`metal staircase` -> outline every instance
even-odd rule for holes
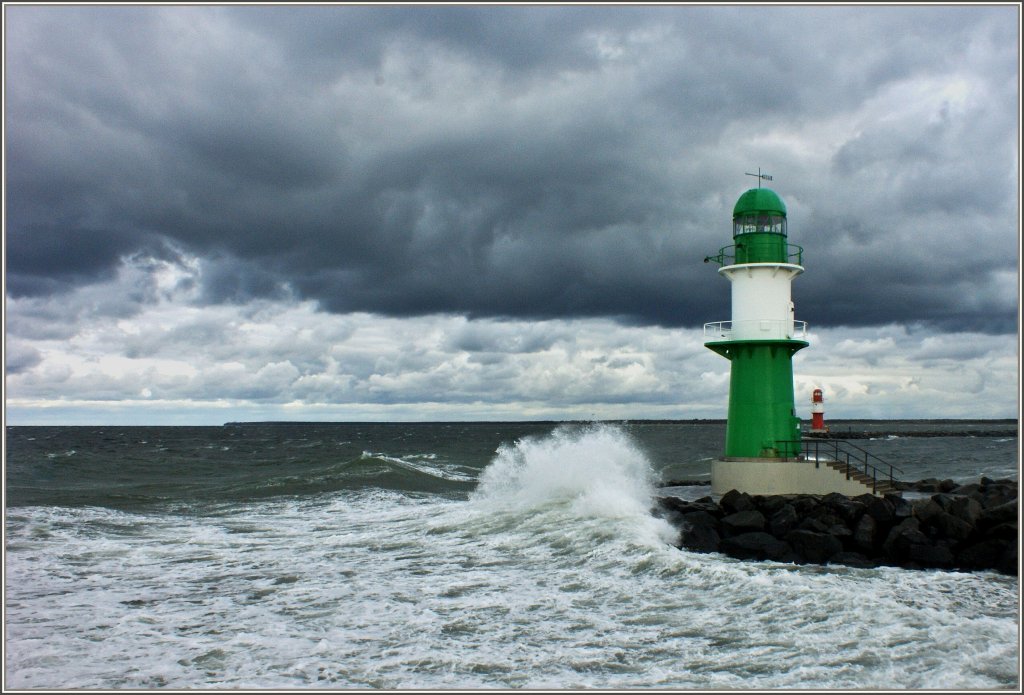
[[[818,438],[811,438],[797,441],[787,441],[778,443],[785,456],[799,458],[809,461],[813,461],[816,467],[824,465],[845,475],[847,480],[854,480],[861,483],[874,494],[896,491],[896,473],[903,474],[902,470],[860,447],[845,440]]]

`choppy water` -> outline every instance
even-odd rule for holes
[[[868,688],[1018,688],[1018,578],[998,575],[753,563],[672,548],[673,530],[649,512],[657,480],[704,477],[722,440],[721,425],[679,424],[576,425],[486,424],[256,426],[212,428],[9,428],[6,491],[6,686],[10,688]],[[1016,478],[1017,440],[950,438],[865,443],[919,477],[975,479],[981,474]]]

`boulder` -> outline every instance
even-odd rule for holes
[[[860,519],[854,530],[852,540],[853,544],[866,552],[871,553],[875,548],[876,540],[877,523],[872,515],[864,514]]]
[[[834,536],[842,542],[844,542],[848,539],[852,539],[853,533],[845,524],[835,524],[826,531],[829,535]]]
[[[1005,552],[995,569],[1004,574],[1019,576],[1018,544],[1015,541]]]
[[[718,505],[713,502],[686,501],[676,497],[667,496],[663,497],[656,497],[655,500],[662,508],[682,514],[697,511],[701,511],[716,515],[720,515],[721,511]]]
[[[718,532],[713,528],[709,526],[702,526],[698,525],[682,529],[680,533],[680,547],[693,551],[707,553],[719,551],[721,538]]]
[[[1018,537],[1018,527],[1016,521],[999,524],[989,528],[984,535],[989,538],[1012,540],[1016,541]]]
[[[895,518],[893,504],[889,501],[883,498],[873,497],[866,507],[865,513],[871,515],[879,525],[888,525],[892,524]]]
[[[785,562],[791,562],[795,560],[792,548],[786,543],[765,532],[750,532],[723,539],[720,545],[720,551],[740,559],[771,560]]]
[[[734,536],[753,531],[763,531],[765,527],[765,517],[760,511],[752,510],[742,511],[723,517],[721,521],[723,534],[727,536]]]
[[[956,564],[965,569],[977,570],[996,569],[1000,564],[1001,560],[1013,542],[1006,539],[987,539],[963,549],[957,554]]]
[[[927,523],[932,519],[941,514],[945,513],[945,509],[933,498],[920,499],[915,501],[912,506],[913,517],[917,518],[921,523]]]
[[[828,559],[827,564],[836,564],[859,568],[869,568],[876,567],[878,563],[870,559],[861,553],[850,551],[844,551],[834,555]]]
[[[975,527],[950,513],[942,512],[928,520],[928,525],[938,531],[940,537],[958,541],[966,540],[971,534]]]
[[[904,519],[913,515],[913,508],[910,502],[899,495],[891,493],[885,493],[884,498],[893,506],[893,514],[894,520],[897,524]]]
[[[1017,488],[998,484],[993,484],[983,488],[982,493],[981,504],[986,509],[1002,505],[1013,500],[1017,499]]]
[[[817,533],[827,533],[830,526],[827,524],[815,518],[803,518],[797,525],[797,529],[811,531]]]
[[[853,528],[866,509],[866,504],[849,498],[842,495],[840,500],[834,501],[829,505],[835,516],[838,516],[848,527]]]
[[[683,525],[688,527],[701,526],[711,528],[717,531],[721,530],[721,522],[717,516],[704,511],[693,511],[682,515],[681,520]]]
[[[974,493],[980,493],[982,487],[981,484],[975,483],[961,485],[951,491],[953,495],[970,496]]]
[[[744,511],[754,510],[755,506],[752,497],[746,493],[742,493],[735,490],[730,490],[722,496],[719,504],[728,514]]]
[[[960,497],[954,499],[947,510],[948,513],[962,520],[972,527],[976,525],[979,518],[984,511],[984,507],[976,500],[970,497]]]
[[[817,507],[819,503],[819,499],[815,496],[809,495],[800,495],[793,498],[790,502],[800,517],[806,516],[812,513]]]
[[[786,506],[790,506],[786,497],[779,495],[770,495],[768,496],[755,496],[754,500],[758,510],[764,514],[766,518],[770,519],[773,515],[777,513]]]
[[[1003,504],[985,509],[978,518],[977,525],[983,530],[1003,523],[1016,522],[1018,517],[1018,507],[1016,499]]]
[[[920,529],[920,523],[916,518],[910,517],[891,529],[886,539],[883,543],[882,548],[887,559],[898,564],[905,561],[909,560],[909,548],[913,545],[929,545],[929,539]]]
[[[808,530],[796,529],[786,535],[785,540],[797,555],[808,562],[821,564],[826,562],[831,557],[843,551],[842,543],[835,537],[827,533],[820,533]]]
[[[947,546],[939,544],[921,543],[914,543],[909,546],[907,552],[909,561],[919,564],[923,567],[942,568],[947,568],[952,567],[954,560],[953,554]]]
[[[770,517],[768,524],[768,529],[773,536],[782,539],[791,530],[795,527],[799,520],[797,513],[793,506],[787,503],[783,507]]]

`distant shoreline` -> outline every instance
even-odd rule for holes
[[[715,424],[727,424],[727,419],[639,419],[573,420],[452,420],[418,421],[284,421],[275,420],[226,422],[223,426],[284,425],[356,425],[379,424],[425,425],[451,424],[468,425],[519,424],[525,425],[534,424],[538,425],[577,424],[667,424],[671,425],[688,424],[700,425]],[[834,420],[831,424],[851,425],[871,423],[885,423],[923,425],[929,424],[942,425],[973,424],[977,425],[1018,424],[1018,420],[1014,418],[972,419],[955,418],[945,419],[932,418],[926,419],[891,419],[873,418],[871,419],[850,419]],[[881,435],[891,434],[887,431]]]

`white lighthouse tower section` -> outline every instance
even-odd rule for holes
[[[785,263],[750,263],[725,266],[719,269],[720,273],[731,281],[732,319],[728,338],[734,340],[769,340],[792,339],[802,332],[795,327],[793,304],[791,300],[791,284],[793,279],[805,269],[800,265]]]

